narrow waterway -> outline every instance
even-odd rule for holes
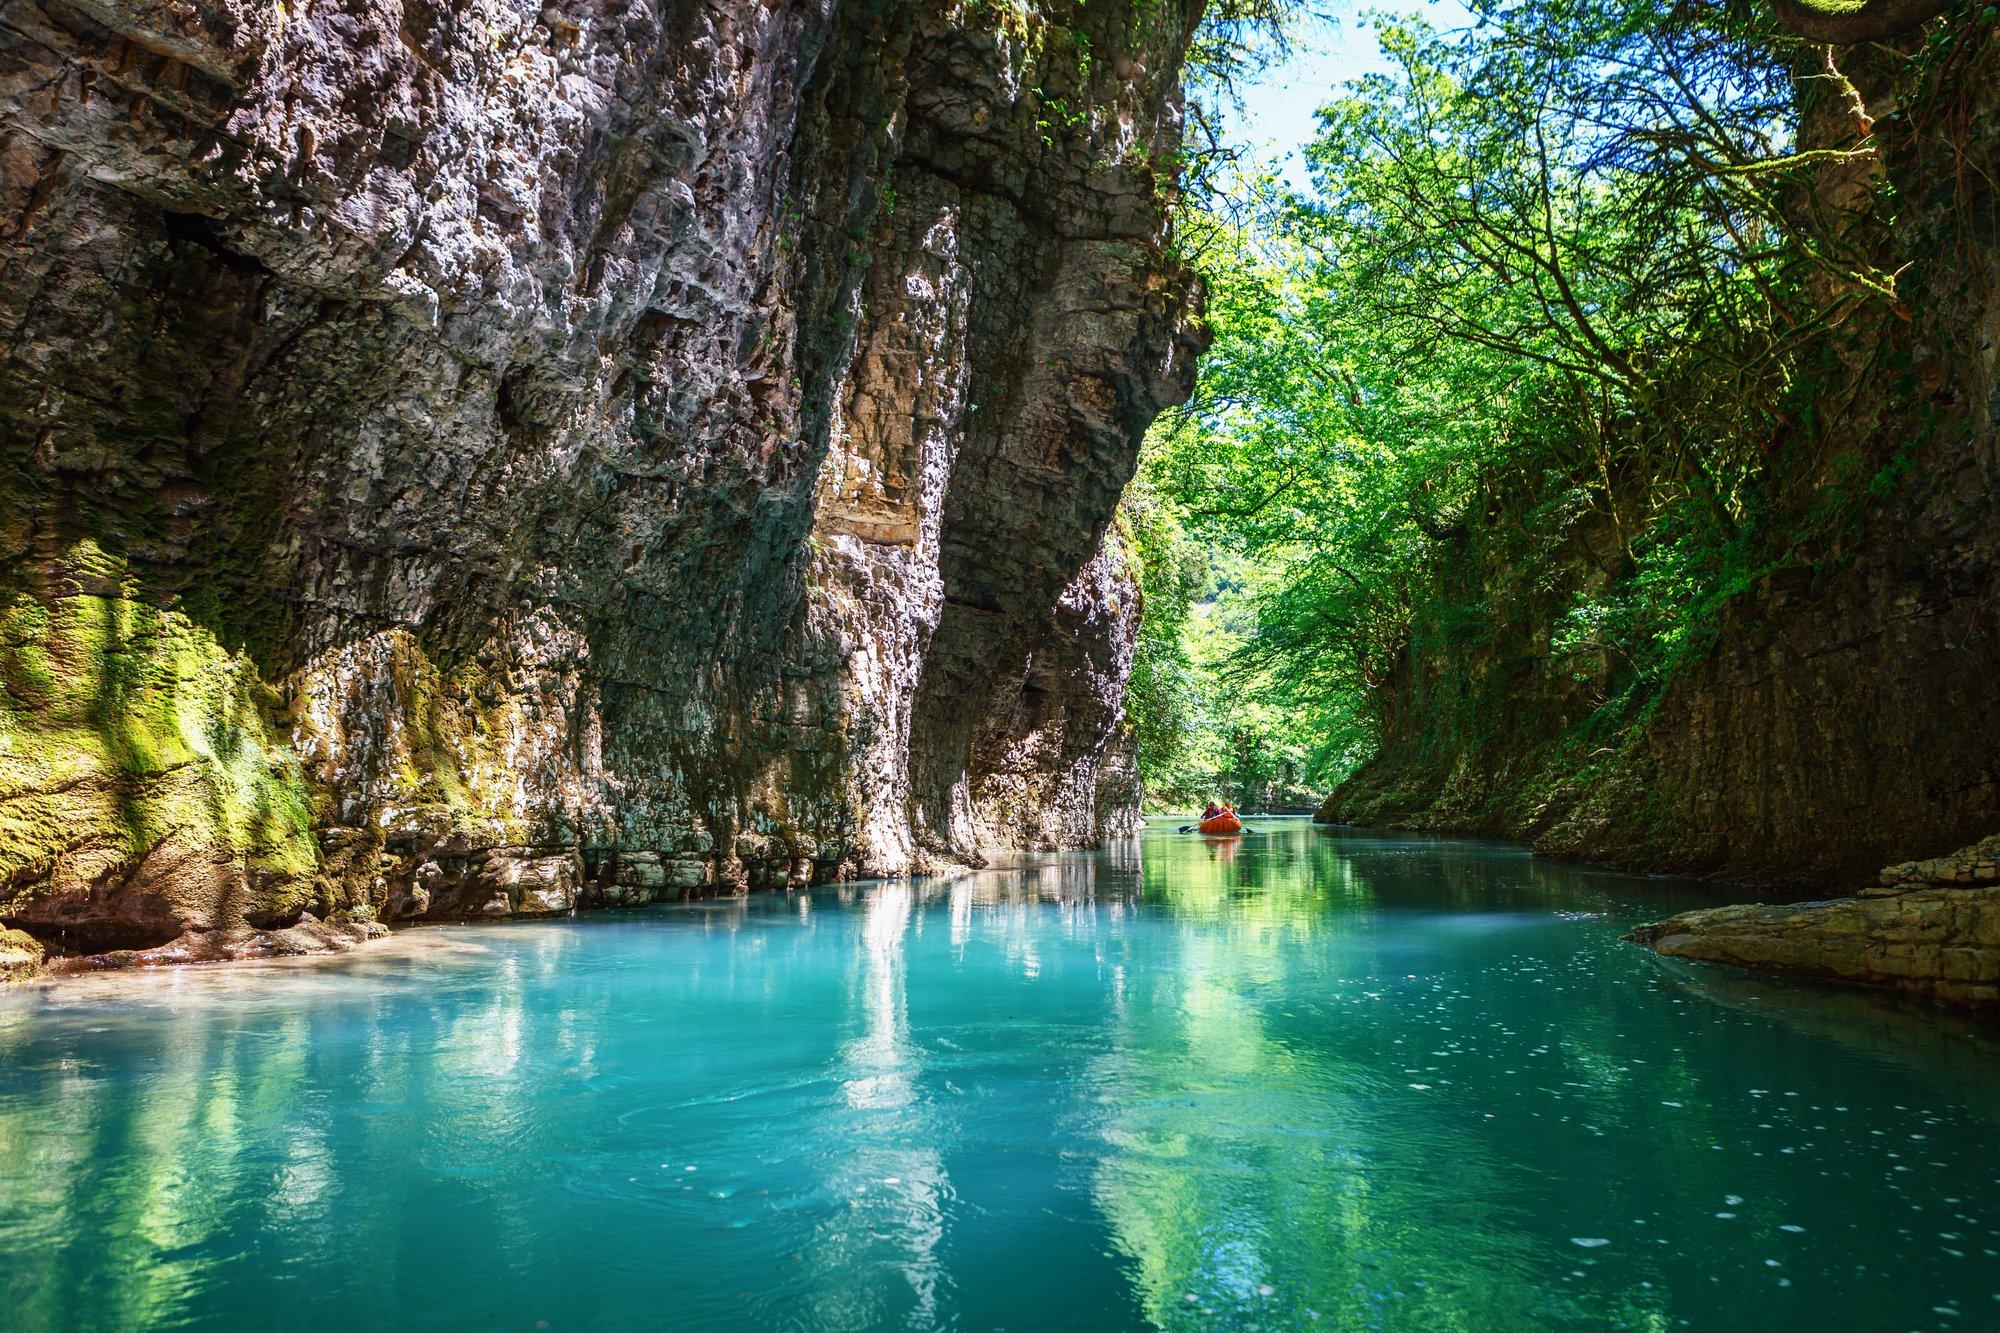
[[[1988,1032],[1875,1001],[1665,963],[1618,939],[1634,922],[1702,900],[1698,889],[1542,863],[1507,845],[1365,834],[1266,820],[1261,834],[1221,843],[1155,829],[1135,848],[1043,858],[953,881],[868,885],[514,926],[422,931],[340,962],[73,982],[0,995],[0,1319],[8,1329],[177,1325],[346,1329],[431,1327],[1050,1328],[1983,1328],[2000,1324],[2000,1071]]]

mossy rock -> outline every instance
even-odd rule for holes
[[[86,543],[42,590],[17,590],[0,601],[0,881],[22,886],[2,908],[19,914],[27,899],[75,884],[107,882],[169,842],[232,861],[260,892],[259,911],[303,905],[319,860],[308,787],[286,736],[271,720],[276,698],[248,659],[225,648],[208,629],[183,614],[139,600],[124,583],[116,563]]]
[[[40,973],[45,951],[38,940],[22,931],[0,927],[0,983],[32,977]]]

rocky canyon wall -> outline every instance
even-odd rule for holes
[[[1454,604],[1479,608],[1467,623],[1416,645],[1390,690],[1382,752],[1327,801],[1320,818],[1524,837],[1543,852],[1649,869],[1847,889],[1872,878],[1884,864],[1949,854],[2000,829],[2000,495],[2000,194],[2000,60],[1989,23],[1967,17],[1927,63],[1883,47],[1841,54],[1863,97],[1879,154],[1857,169],[1884,173],[1898,212],[1882,261],[1901,276],[1898,303],[1828,332],[1835,366],[1796,428],[1815,436],[1817,468],[1781,470],[1771,480],[1778,531],[1864,482],[1850,521],[1796,546],[1787,561],[1732,597],[1715,628],[1713,648],[1684,666],[1638,716],[1608,728],[1592,721],[1607,687],[1550,652],[1557,620],[1611,565],[1612,534],[1600,523],[1547,534],[1549,555],[1530,567],[1470,532],[1458,560]]]
[[[894,0],[282,0],[46,0],[0,6],[0,920],[60,951],[140,949],[190,935],[224,941],[312,919],[496,916],[969,862],[992,842],[1081,845],[1130,820],[1137,802],[1120,701],[1138,608],[1108,524],[1147,423],[1187,391],[1200,336],[1164,235],[1179,146],[1179,64],[1197,11],[1174,1],[1039,8]]]

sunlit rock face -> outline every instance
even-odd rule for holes
[[[50,3],[0,18],[0,314],[9,329],[0,379],[0,919],[69,949],[144,948],[185,931],[283,927],[303,913],[481,917],[918,868],[976,857],[983,842],[1086,843],[1129,821],[1136,796],[1119,702],[1138,607],[1107,527],[1146,423],[1186,392],[1196,345],[1184,275],[1163,253],[1190,6],[1133,2],[1062,14],[914,3],[200,3]]]

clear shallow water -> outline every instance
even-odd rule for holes
[[[1617,940],[1630,923],[1698,900],[1675,886],[1538,863],[1512,847],[1345,833],[1267,820],[1273,834],[1231,845],[1154,832],[1139,851],[1043,858],[954,882],[881,885],[527,925],[414,932],[370,955],[302,968],[210,970],[0,995],[0,1326],[991,1328],[1994,1328],[2000,1317],[2000,1063],[1989,1035],[1873,1002],[1665,963]]]

